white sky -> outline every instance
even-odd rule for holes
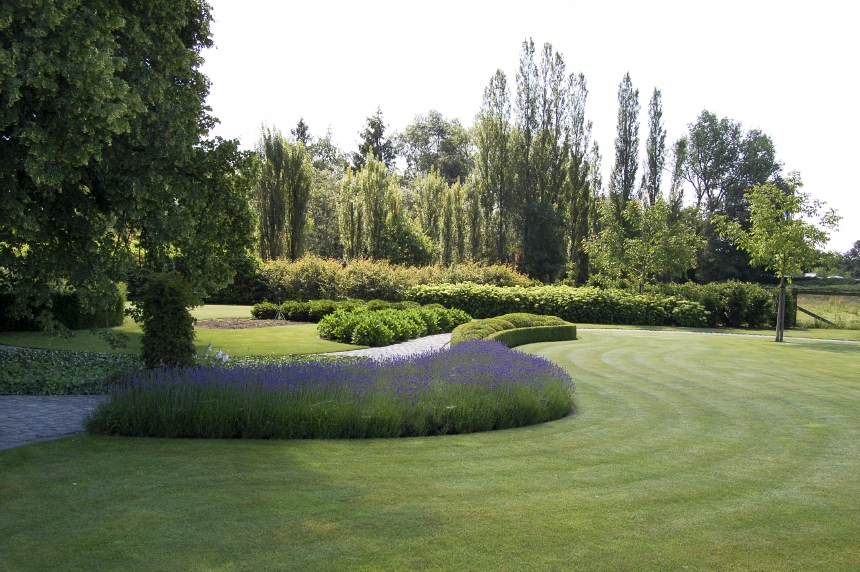
[[[849,2],[822,0],[811,2],[755,0],[737,1],[560,1],[532,0],[528,2],[449,0],[416,3],[402,0],[333,1],[211,0],[215,49],[207,51],[203,70],[213,83],[208,103],[221,122],[213,134],[241,140],[243,148],[252,149],[263,121],[287,133],[303,116],[314,136],[323,135],[330,126],[335,143],[348,152],[355,150],[366,118],[380,106],[390,134],[433,109],[470,127],[491,77],[498,68],[506,72],[513,99],[521,42],[531,36],[539,54],[546,41],[564,56],[568,73],[583,71],[590,91],[586,109],[603,156],[604,181],[613,166],[618,84],[627,71],[640,94],[640,155],[647,135],[647,105],[655,86],[662,91],[664,118],[670,144],[677,139],[704,109],[739,122],[747,129],[758,128],[771,136],[786,171],[800,170],[807,192],[835,208],[843,218],[827,249],[845,252],[860,236],[860,184],[855,173],[860,119],[854,108],[858,95],[857,61],[860,51],[859,18]]]

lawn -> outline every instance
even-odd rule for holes
[[[235,357],[254,355],[261,356],[334,352],[367,347],[347,344],[320,339],[317,334],[316,324],[301,324],[266,328],[228,329],[196,328],[195,344],[198,355],[204,355],[209,344]],[[109,353],[139,353],[142,333],[139,326],[130,318],[126,318],[124,324],[111,329],[129,336],[129,344],[124,348],[112,350],[104,339],[88,330],[74,331],[74,337],[67,338],[47,336],[39,332],[0,332],[0,344],[42,349],[87,351]],[[208,305],[191,310],[197,320],[209,320],[225,318],[250,318],[251,306]]]
[[[860,566],[860,377],[857,372],[860,343],[792,339],[778,345],[766,337],[695,335],[669,332],[590,330],[577,341],[528,345],[525,349],[551,359],[571,371],[577,390],[577,413],[558,421],[522,429],[449,437],[345,441],[207,441],[74,437],[0,452],[0,569],[19,570],[637,570],[857,570]]]

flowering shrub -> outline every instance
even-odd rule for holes
[[[573,408],[573,384],[567,372],[543,358],[513,351],[498,342],[470,341],[448,350],[409,359],[401,358],[379,363],[368,360],[358,361],[305,362],[226,368],[157,369],[134,374],[113,388],[108,402],[101,405],[85,423],[90,433],[136,436],[212,438],[348,438],[441,435],[518,427],[560,418]]]

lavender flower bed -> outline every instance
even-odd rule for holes
[[[466,433],[518,427],[561,418],[573,407],[573,386],[570,376],[561,368],[542,358],[514,351],[495,341],[463,341],[454,348],[410,359],[401,358],[382,363],[367,361],[333,362],[298,362],[229,368],[162,369],[135,374],[112,389],[109,401],[99,407],[85,423],[89,433],[135,436],[204,438],[357,438],[415,436]]]

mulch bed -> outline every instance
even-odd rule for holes
[[[222,329],[243,329],[293,325],[301,324],[302,322],[287,321],[283,320],[238,318],[222,318],[224,319],[204,320],[197,321],[195,325],[199,328]]]

